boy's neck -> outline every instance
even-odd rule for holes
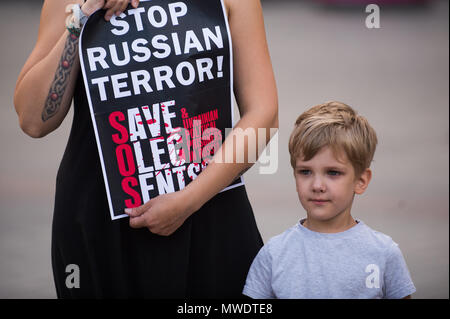
[[[350,215],[346,216],[338,216],[341,218],[338,218],[326,221],[315,220],[308,217],[305,219],[302,225],[312,231],[322,233],[337,233],[345,231],[355,226],[358,222]]]

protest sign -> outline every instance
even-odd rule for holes
[[[189,0],[172,2],[163,0],[141,1],[138,8],[129,7],[119,16],[115,16],[108,22],[104,20],[104,10],[97,11],[89,18],[82,31],[79,48],[81,67],[101,162],[110,211],[112,220],[127,216],[123,210],[128,207],[136,207],[161,194],[174,192],[182,189],[199,175],[225,139],[225,128],[231,128],[233,123],[232,74],[232,50],[229,29],[223,2],[219,0]],[[242,185],[244,181],[240,178],[224,190]]]

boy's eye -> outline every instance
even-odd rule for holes
[[[331,171],[328,171],[328,174],[332,176],[337,176],[341,175],[341,172],[333,170],[329,170]]]
[[[303,175],[309,175],[311,173],[310,170],[298,170],[298,174]]]

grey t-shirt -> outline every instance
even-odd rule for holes
[[[339,233],[320,233],[312,231],[302,225],[303,220],[283,233],[270,239],[267,244],[263,246],[254,260],[249,271],[243,293],[248,296],[257,299],[280,298],[285,299],[324,298],[387,298],[392,299],[405,297],[416,291],[402,254],[398,246],[389,236],[371,229],[361,221],[350,229]]]

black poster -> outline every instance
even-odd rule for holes
[[[112,220],[126,216],[124,208],[139,206],[160,194],[174,192],[182,189],[199,175],[225,138],[227,128],[231,128],[233,123],[232,74],[232,48],[225,8],[221,0],[187,0],[183,1],[151,0],[141,0],[139,7],[135,9],[130,6],[120,16],[114,17],[108,22],[104,20],[105,11],[99,10],[90,17],[83,29],[80,39],[80,61],[101,162]],[[224,190],[242,185],[243,181],[238,179]]]

